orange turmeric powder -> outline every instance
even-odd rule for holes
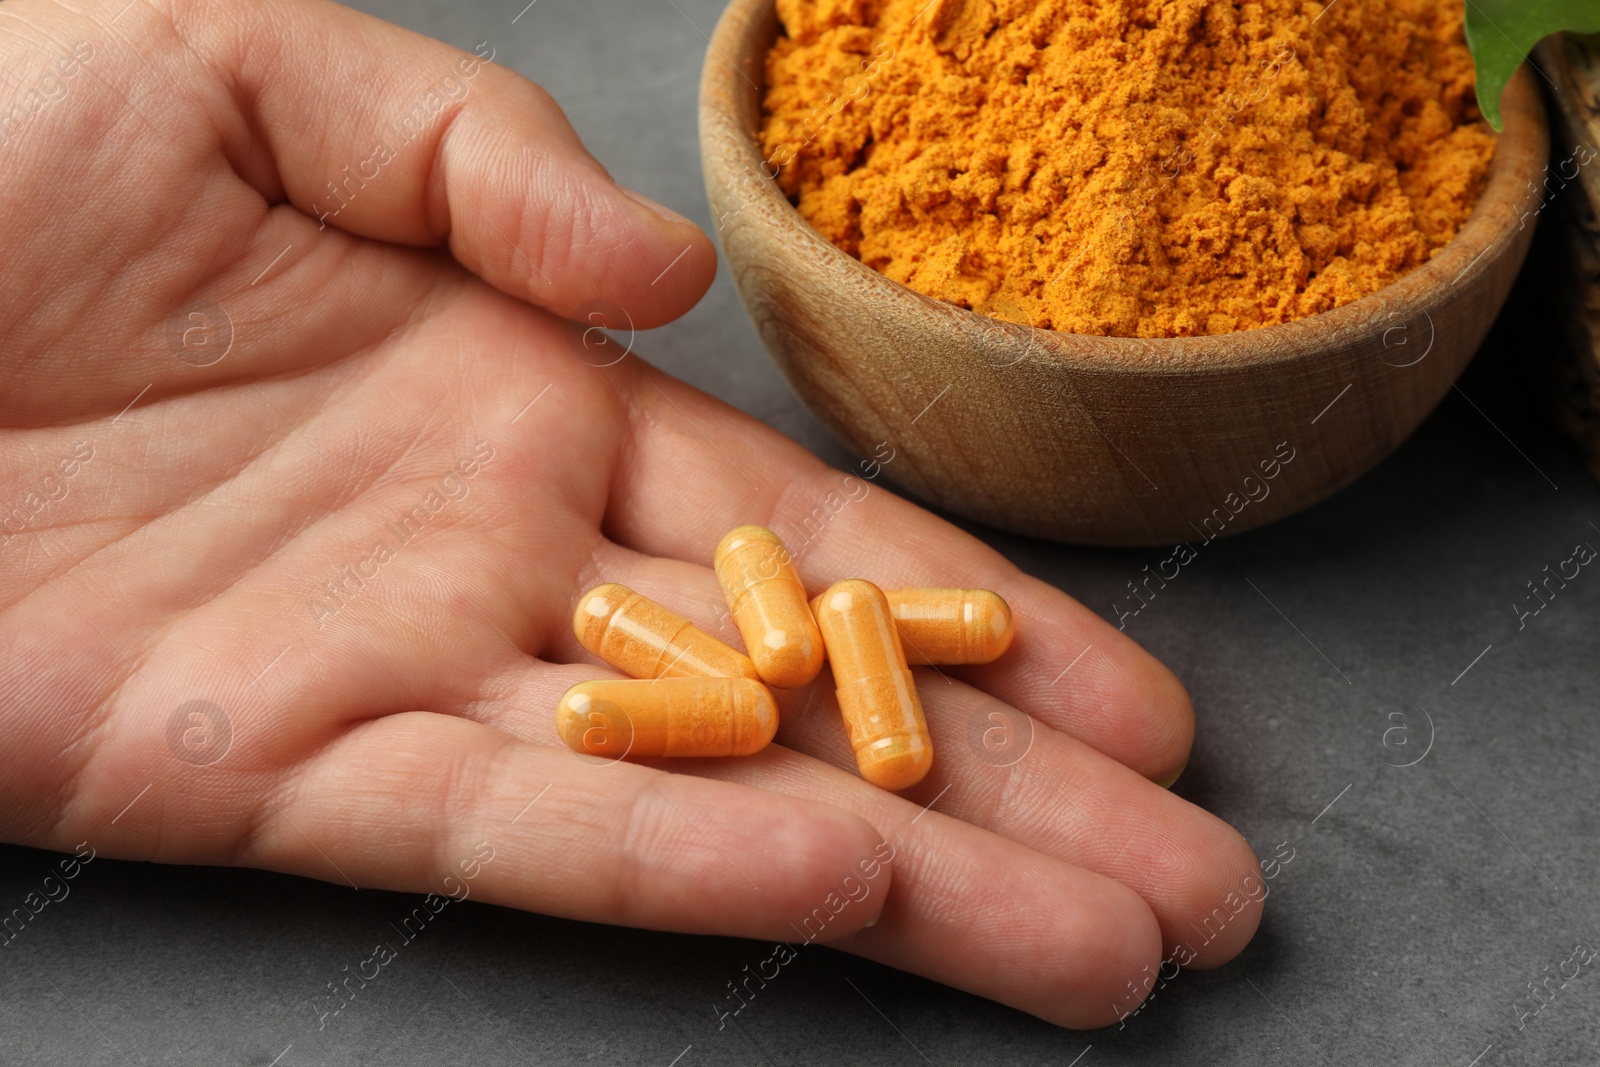
[[[1069,333],[1168,338],[1233,332],[1310,316],[1368,295],[1425,262],[1457,234],[1481,193],[1496,141],[1476,109],[1472,62],[1463,38],[1461,4],[1431,0],[923,0],[776,0],[783,34],[768,55],[763,148],[783,190],[821,235],[878,272],[928,295],[1002,318]]]

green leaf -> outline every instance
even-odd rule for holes
[[[1600,33],[1600,0],[1465,0],[1465,33],[1475,62],[1477,94],[1481,111],[1496,131],[1503,127],[1500,107],[1503,90],[1519,65],[1536,44],[1548,35],[1565,30],[1577,33]]]

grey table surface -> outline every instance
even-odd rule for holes
[[[1600,944],[1595,863],[1600,680],[1595,664],[1600,576],[1586,571],[1522,629],[1511,606],[1534,578],[1586,540],[1600,546],[1600,491],[1547,425],[1532,395],[1545,320],[1540,287],[1525,280],[1475,364],[1418,433],[1378,469],[1330,501],[1268,529],[1216,542],[1128,626],[1135,637],[1176,671],[1193,693],[1199,725],[1193,760],[1177,791],[1235,824],[1261,856],[1294,855],[1276,875],[1261,932],[1238,960],[1216,972],[1184,973],[1123,1029],[1069,1033],[1002,1006],[821,947],[806,951],[721,1030],[712,1004],[768,945],[598,927],[468,903],[447,911],[348,1006],[319,1029],[317,1002],[416,901],[264,873],[97,861],[0,952],[0,1064],[677,1064],[876,1064],[1387,1063],[1484,1066],[1600,1063],[1600,976],[1585,966],[1562,983],[1578,944]],[[593,152],[622,180],[708,226],[694,131],[699,64],[721,0],[398,0],[385,6],[366,2],[372,12],[467,49],[487,40],[501,63],[541,82],[561,101]],[[641,339],[644,356],[843,464],[853,461],[800,407],[773,370],[724,273],[693,313]],[[1109,617],[1125,583],[1164,553],[1069,549],[978,530],[1010,558]],[[6,911],[41,884],[57,856],[0,847],[0,903]]]

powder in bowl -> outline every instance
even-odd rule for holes
[[[954,304],[1043,328],[1094,335],[1165,337],[1228,333],[1306,317],[1366,296],[1427,261],[1456,235],[1483,188],[1496,139],[1477,112],[1459,5],[1428,0],[1247,0],[776,0],[784,30],[768,55],[763,150],[783,189],[812,226],[843,250],[895,281]]]

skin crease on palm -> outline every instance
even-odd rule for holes
[[[682,315],[711,284],[716,251],[700,230],[625,193],[585,151],[550,96],[492,62],[323,227],[312,214],[326,183],[371,154],[377,133],[473,56],[320,0],[7,2],[0,9],[0,61],[6,96],[21,98],[81,41],[93,55],[0,146],[6,178],[0,318],[0,506],[10,511],[82,443],[94,454],[0,549],[0,836],[32,846],[167,863],[243,865],[404,892],[434,892],[481,840],[496,850],[472,885],[474,899],[588,921],[783,941],[876,852],[894,851],[865,896],[827,924],[821,941],[1073,1027],[1113,1023],[1175,945],[1192,945],[1197,968],[1225,963],[1251,939],[1261,912],[1252,902],[1207,943],[1196,931],[1258,872],[1254,854],[1229,826],[1156,785],[1186,764],[1194,726],[1188,695],[1167,670],[1089,610],[881,486],[841,510],[797,559],[810,589],[858,575],[883,585],[992,587],[1015,607],[1018,638],[990,667],[916,671],[938,756],[931,777],[902,797],[873,789],[856,775],[826,671],[809,689],[783,694],[779,743],[745,760],[600,764],[559,746],[552,708],[575,681],[615,675],[577,647],[568,622],[580,591],[606,580],[630,585],[738,644],[717,611],[711,551],[732,526],[798,522],[845,478],[782,436],[630,356],[604,368],[579,359],[566,318],[609,300],[646,328]],[[330,614],[311,602],[475,450],[490,457],[426,526]],[[176,758],[167,735],[176,709],[200,699],[226,710],[232,744],[214,764]],[[201,300],[232,319],[232,348],[207,367],[175,358],[171,329]],[[998,768],[964,739],[999,702],[1033,716],[1033,741],[1021,760]]]

